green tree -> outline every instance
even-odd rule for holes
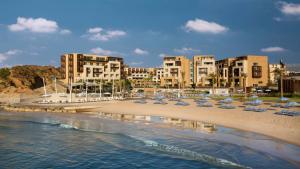
[[[0,71],[0,76],[1,78],[6,80],[6,78],[7,80],[10,74],[10,69],[8,68],[1,68]]]

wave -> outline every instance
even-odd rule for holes
[[[195,160],[207,163],[213,165],[227,168],[238,169],[248,169],[251,167],[244,166],[227,160],[219,158],[214,157],[209,155],[203,154],[189,150],[170,145],[162,144],[152,140],[147,140],[140,138],[136,138],[138,137],[130,136],[133,138],[142,141],[145,145],[145,146],[153,148],[156,150],[163,152],[172,154],[183,157],[189,159]]]

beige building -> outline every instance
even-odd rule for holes
[[[101,79],[105,81],[119,80],[119,79],[123,78],[123,58],[117,57],[105,56],[101,56],[90,54],[69,53],[71,54],[65,54],[61,56],[61,69],[62,77],[65,83],[73,82],[77,82],[81,80],[99,80]]]
[[[131,81],[133,87],[147,87],[160,86],[160,82],[162,77],[163,77],[163,68],[149,68],[129,67],[125,67],[124,70],[124,74],[127,79]]]
[[[229,58],[217,61],[216,62],[217,82],[218,86],[235,87],[243,87],[243,86],[245,82],[246,87],[250,87],[267,86],[269,77],[269,72],[268,57],[266,56],[246,55],[248,56],[241,56],[233,58]]]
[[[164,76],[164,69],[162,68],[154,68],[153,73],[152,80],[155,84],[160,86],[161,82],[161,80]]]
[[[190,69],[190,60],[184,56],[167,56],[169,57],[164,57],[163,63],[163,67],[164,75],[162,79],[161,80],[161,86],[166,87],[176,88],[181,87],[189,87],[191,86]]]
[[[200,55],[198,56],[194,56],[193,59],[194,72],[194,76],[193,80],[196,87],[199,87],[210,86],[210,79],[212,79],[208,76],[211,74],[215,74],[216,70],[215,64],[215,60],[214,56],[210,55]]]

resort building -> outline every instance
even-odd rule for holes
[[[200,56],[195,56],[193,57],[194,75],[193,81],[194,81],[196,87],[199,87],[210,86],[210,82],[211,78],[210,79],[210,74],[215,74],[216,69],[215,64],[215,60],[214,56],[210,55],[198,55]]]
[[[161,84],[161,80],[164,76],[164,69],[162,68],[154,68],[154,72],[152,77],[152,81],[154,82],[156,86],[160,86]]]
[[[245,85],[247,88],[263,86],[267,86],[269,77],[269,72],[268,57],[266,56],[247,55],[245,56],[241,56],[233,58],[229,58],[218,61],[216,61],[217,82],[218,86],[231,87],[236,87],[241,88]]]
[[[137,88],[140,87],[149,87],[160,86],[161,79],[163,76],[163,68],[148,68],[128,67],[128,66],[124,68],[124,74],[127,79],[131,81],[132,85],[132,86]]]
[[[117,57],[105,56],[101,56],[90,54],[69,53],[71,54],[65,54],[61,56],[61,72],[63,80],[66,83],[73,82],[77,82],[81,80],[88,80],[86,81],[95,80],[102,80],[107,81],[118,80],[123,78],[123,58]]]
[[[161,85],[162,87],[173,88],[191,87],[190,68],[190,60],[184,56],[167,56],[169,57],[164,57],[163,62],[164,75],[162,79],[161,80]]]
[[[229,81],[231,77],[232,68],[231,63],[233,62],[234,58],[227,58],[225,59],[216,61],[215,64],[216,68],[217,84],[218,87],[229,87],[231,83],[231,81]]]

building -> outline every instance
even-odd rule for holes
[[[230,79],[231,77],[232,68],[231,63],[233,62],[234,58],[227,58],[225,59],[216,61],[215,64],[216,68],[217,84],[218,87],[229,87],[231,83]]]
[[[161,80],[164,76],[164,69],[162,68],[154,68],[154,72],[152,77],[152,81],[154,82],[156,86],[160,86],[161,84]]]
[[[280,74],[279,74],[275,71],[279,70],[283,70],[283,75],[284,75],[288,74],[286,73],[286,69],[285,65],[283,68],[281,64],[269,64],[269,81],[272,86],[272,84],[274,85],[278,84],[278,79],[280,78]]]
[[[90,54],[69,53],[71,54],[63,54],[61,57],[61,70],[63,81],[68,84],[70,81],[75,82],[82,80],[92,81],[93,80],[102,80],[107,81],[118,80],[123,78],[123,58],[117,57],[105,56],[101,56]]]
[[[194,75],[193,82],[194,82],[196,87],[200,87],[209,86],[211,85],[210,79],[211,81],[210,74],[215,74],[216,70],[215,64],[215,60],[214,56],[210,55],[201,55],[197,56],[194,56],[193,59],[193,65],[194,69],[193,70],[194,72],[193,77]]]
[[[267,86],[268,84],[269,76],[269,72],[268,57],[266,56],[247,55],[245,56],[241,56],[233,58],[229,58],[217,61],[216,63],[217,81],[218,86],[231,87],[235,87],[242,88],[245,83],[246,88]]]
[[[164,87],[170,88],[189,87],[191,86],[190,67],[190,60],[184,56],[167,56],[169,57],[164,57],[163,62],[163,67],[164,75],[162,79],[161,80],[161,86]]]
[[[295,94],[300,94],[300,76],[288,76],[290,77],[285,77],[283,80],[283,91],[284,93]]]

